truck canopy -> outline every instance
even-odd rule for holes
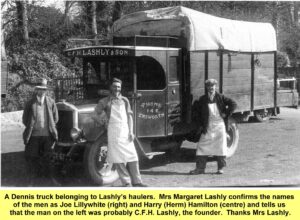
[[[161,36],[172,36],[186,39],[186,47],[189,51],[210,50],[220,50],[220,49],[239,52],[268,52],[277,50],[276,41],[276,34],[272,25],[268,23],[263,23],[239,21],[221,18],[180,6],[170,7],[138,12],[126,15],[115,22],[112,29],[112,33],[113,37],[131,37],[136,35]]]

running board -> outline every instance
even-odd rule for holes
[[[164,154],[166,152],[145,152],[145,151],[141,143],[138,138],[135,137],[134,142],[135,140],[136,147],[137,145],[140,150],[143,156],[147,157],[149,160],[153,158],[155,156]]]
[[[145,156],[149,159],[151,159],[155,156],[165,154],[165,152],[148,152],[150,153],[146,153]]]

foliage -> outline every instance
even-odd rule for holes
[[[16,0],[4,0],[1,2],[2,16],[2,31],[5,37],[5,46],[10,68],[8,87],[8,98],[2,101],[2,107],[7,108],[1,110],[14,110],[22,108],[24,101],[33,90],[33,85],[37,78],[43,76],[51,80],[57,77],[77,74],[81,74],[80,63],[76,62],[73,65],[69,60],[64,57],[63,52],[69,38],[93,38],[91,28],[92,15],[90,14],[91,1],[72,1],[66,2],[67,9],[64,13],[58,9],[50,6],[45,8],[37,1],[27,1],[29,42],[26,46],[21,39],[21,29],[17,14]],[[291,2],[273,1],[269,2],[255,1],[218,1],[214,2],[210,1],[96,1],[97,39],[108,39],[110,28],[114,20],[125,14],[143,10],[182,5],[202,12],[225,18],[258,22],[267,22],[272,23],[276,30],[278,42],[278,66],[296,65],[300,58],[300,25],[297,19],[300,6],[300,2]],[[70,13],[72,8],[75,12]]]
[[[289,57],[292,62],[291,63],[292,66],[296,66],[297,64],[297,59],[299,59],[300,57],[300,40],[299,42],[300,36],[300,29],[298,28],[294,28],[296,29],[291,30],[288,32],[282,33],[282,37],[280,39],[280,44],[283,51],[286,51]]]
[[[288,56],[286,52],[284,52],[278,51],[277,54],[277,66],[278,68],[283,67],[289,67],[290,65],[290,61]]]
[[[9,88],[7,97],[2,103],[2,111],[9,111],[22,109],[26,100],[30,97],[39,78],[46,78],[51,85],[53,79],[62,77],[73,76],[75,75],[75,70],[73,71],[66,67],[60,62],[60,58],[54,53],[50,52],[40,52],[36,50],[27,49],[13,54],[13,56],[8,56],[9,61],[10,65],[10,72],[8,76],[8,86]]]
[[[63,14],[57,9],[50,7],[42,7],[38,5],[32,4],[28,7],[29,14],[28,18],[29,30],[29,35],[30,39],[29,44],[24,45],[21,39],[20,32],[17,22],[13,17],[16,12],[14,5],[10,5],[11,7],[6,11],[10,12],[2,14],[7,21],[5,29],[5,42],[7,57],[9,64],[8,84],[7,98],[1,100],[2,104],[1,111],[10,111],[22,109],[26,100],[31,96],[35,84],[39,78],[44,77],[48,79],[51,83],[52,79],[60,77],[72,76],[76,73],[81,75],[77,62],[75,65],[65,58],[62,52],[65,47],[65,42],[73,33],[74,29],[66,29],[65,27]]]
[[[91,1],[79,1],[81,2],[77,2],[77,6],[79,7],[80,11],[78,15],[74,17],[73,22],[73,23],[77,30],[77,32],[74,37],[89,38],[93,38],[91,29],[91,25],[92,17],[90,12],[91,6]],[[107,35],[109,30],[109,26],[111,25],[112,13],[113,2],[105,1],[97,1],[96,4],[96,13],[97,26],[98,34],[97,38],[102,39],[106,38]]]

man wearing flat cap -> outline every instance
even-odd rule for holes
[[[23,135],[23,139],[25,146],[25,157],[28,167],[29,171],[33,177],[48,176],[52,174],[51,169],[50,158],[50,154],[55,143],[58,137],[56,126],[56,124],[58,121],[58,113],[56,105],[53,99],[47,96],[46,93],[48,88],[46,79],[40,79],[40,80],[37,86],[35,86],[35,92],[31,100],[26,103],[22,117],[25,128]]]
[[[125,97],[121,95],[122,80],[113,77],[110,87],[110,95],[100,100],[95,109],[95,113],[93,119],[100,124],[108,125],[108,144],[107,161],[115,166],[123,186],[130,186],[141,187],[145,186],[142,182],[139,168],[137,152],[134,145],[133,122],[133,113],[130,106],[129,100]],[[107,120],[103,117],[103,112],[105,116]]]
[[[201,136],[197,145],[196,158],[196,169],[189,171],[192,175],[205,173],[206,164],[208,156],[214,156],[217,158],[218,174],[223,174],[223,168],[227,165],[225,160],[227,152],[227,135],[226,131],[229,117],[234,111],[237,105],[235,101],[217,92],[216,91],[217,80],[213,79],[209,79],[205,81],[206,94],[200,97],[200,99],[195,102],[193,106],[193,120],[196,122],[199,129],[198,131],[201,132]]]

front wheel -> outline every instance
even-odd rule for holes
[[[95,141],[94,143],[88,144],[85,150],[84,155],[84,166],[86,175],[91,179],[94,184],[103,186],[104,185],[109,185],[116,181],[119,177],[115,169],[114,169],[112,164],[110,164],[106,161],[107,153],[107,146],[104,142]]]
[[[234,119],[230,118],[228,122],[227,140],[227,157],[231,157],[235,152],[238,146],[239,136],[239,132],[236,121]]]

